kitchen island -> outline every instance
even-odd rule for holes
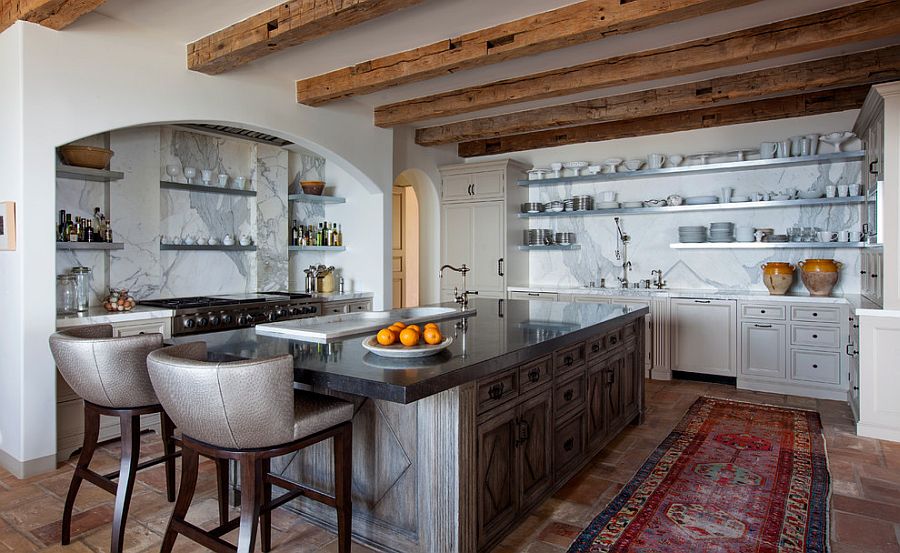
[[[406,361],[379,357],[361,347],[363,335],[321,344],[264,335],[250,329],[176,338],[175,342],[206,340],[212,359],[259,358],[289,353],[294,357],[296,384],[354,402],[353,481],[354,539],[382,551],[423,552],[472,552],[488,549],[513,528],[539,502],[560,487],[628,424],[641,421],[643,414],[643,318],[649,310],[641,306],[518,301],[474,300],[459,319],[440,322],[442,334],[455,338],[449,349],[431,358]],[[332,489],[331,443],[324,443],[272,463],[272,470],[329,494]],[[331,530],[335,527],[334,510],[301,498],[290,507]]]

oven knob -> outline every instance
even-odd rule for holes
[[[226,325],[230,325],[233,321],[233,317],[230,315],[225,314],[227,315],[223,315],[222,319],[222,323]]]
[[[184,322],[184,326],[189,329],[194,327],[195,325],[195,321],[192,319],[186,319]]]
[[[208,323],[208,319],[205,317],[201,317],[198,321],[198,326],[201,328],[206,327]]]
[[[255,318],[254,317],[252,314],[248,314],[246,317],[246,321],[248,324],[253,323]]]
[[[212,316],[209,321],[211,326],[218,326],[220,322],[220,320],[219,316]]]
[[[241,326],[248,324],[249,322],[247,317],[243,315],[240,315],[237,320],[237,324]]]
[[[318,311],[318,307],[314,305],[307,308],[309,309],[309,313],[315,313]]]
[[[297,308],[292,308],[288,311],[291,316],[295,316],[299,314],[301,314],[301,310]]]
[[[277,309],[274,314],[274,318],[278,318],[282,317],[287,314],[285,310],[283,309]]]

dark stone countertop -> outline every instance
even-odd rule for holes
[[[378,356],[364,349],[360,343],[369,333],[325,344],[319,344],[280,337],[258,335],[252,328],[172,338],[171,343],[207,341],[211,360],[247,359],[292,354],[295,360],[295,378],[297,382],[362,396],[407,404],[547,354],[557,349],[620,326],[648,314],[649,308],[611,304],[547,302],[543,301],[475,299],[469,303],[478,313],[467,318],[466,330],[458,327],[458,320],[438,322],[442,333],[455,338],[449,349],[435,356],[414,360],[391,359]]]

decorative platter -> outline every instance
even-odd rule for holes
[[[367,350],[377,355],[384,357],[407,359],[427,357],[437,354],[444,350],[452,344],[453,338],[449,336],[445,337],[441,343],[432,345],[425,344],[409,347],[404,346],[398,343],[390,346],[383,346],[378,344],[376,336],[370,336],[362,340],[362,346]]]

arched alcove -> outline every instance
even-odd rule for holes
[[[394,182],[394,186],[402,187],[407,186],[413,188],[418,203],[419,247],[419,303],[423,305],[439,302],[439,283],[438,274],[440,259],[440,205],[437,187],[424,171],[413,168],[400,172]]]

